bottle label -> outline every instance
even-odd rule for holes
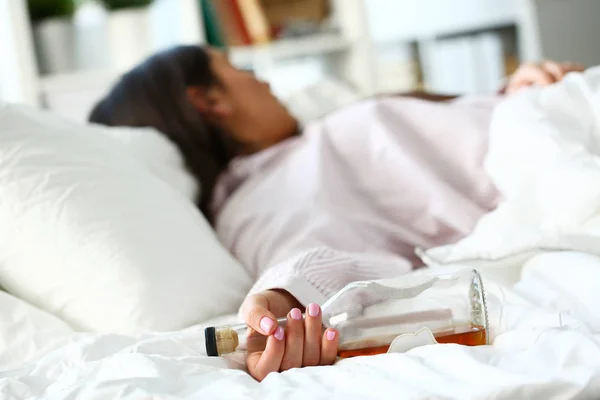
[[[387,353],[403,353],[408,351],[414,348],[426,345],[434,344],[438,343],[430,329],[425,327],[415,332],[411,333],[407,333],[397,336],[393,341],[388,349]]]

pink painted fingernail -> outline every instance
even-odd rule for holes
[[[320,312],[320,308],[318,304],[313,303],[308,306],[308,314],[313,317],[314,317],[318,316]]]
[[[301,311],[297,308],[295,308],[290,311],[290,313],[291,317],[295,320],[300,320],[302,319],[302,315]]]
[[[260,327],[263,331],[265,333],[270,333],[270,331],[274,324],[274,322],[271,318],[267,317],[263,317],[260,322]]]
[[[276,339],[280,341],[283,340],[284,336],[284,330],[282,327],[278,327],[275,331],[274,336]]]
[[[336,331],[332,330],[328,330],[326,334],[326,336],[327,340],[332,341],[336,338]]]

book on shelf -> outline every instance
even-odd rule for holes
[[[496,92],[500,88],[505,72],[505,51],[503,44],[502,32],[491,31],[481,33],[465,35],[437,40],[428,47],[428,55],[426,68],[428,81],[428,86],[431,90],[443,93],[460,94],[487,94]]]
[[[330,4],[329,0],[259,0],[264,11],[272,32],[278,32],[284,29],[288,23],[302,21],[315,24],[320,24],[328,17],[330,9]]]
[[[259,0],[200,0],[201,4],[202,16],[204,20],[205,31],[208,44],[217,47],[242,46],[265,43],[271,39],[271,29],[261,4]]]
[[[479,91],[482,93],[493,93],[499,90],[502,84],[503,79],[505,75],[505,52],[502,41],[502,34],[499,32],[485,32],[477,35],[477,48],[476,61],[479,65],[478,71],[479,85]]]
[[[261,44],[270,41],[271,37],[271,29],[262,5],[259,0],[236,0],[238,6],[241,12],[246,28],[250,35],[253,44]]]
[[[234,47],[268,43],[288,28],[297,35],[300,26],[302,31],[306,31],[307,27],[317,30],[317,28],[329,14],[329,0],[198,0],[200,3],[207,41],[211,45],[218,47]]]
[[[221,27],[221,31],[224,37],[227,46],[240,46],[251,45],[253,42],[245,24],[243,15],[237,3],[237,0],[212,0]]]
[[[200,0],[200,8],[204,24],[206,42],[210,45],[219,48],[225,47],[225,41],[218,15],[212,0]]]

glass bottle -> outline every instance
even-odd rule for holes
[[[339,358],[380,354],[390,351],[401,351],[421,344],[452,343],[472,346],[488,344],[488,327],[486,303],[483,282],[479,273],[473,268],[446,274],[439,274],[429,270],[386,280],[353,282],[345,287],[333,296],[322,306],[323,324],[325,328],[334,328],[339,332],[340,338],[338,354]],[[245,324],[232,326],[207,327],[205,331],[206,347],[208,356],[218,356],[239,351],[245,351],[249,336],[254,339],[259,335]],[[287,319],[282,317],[278,322],[280,326],[285,326]],[[415,336],[420,336],[419,340],[415,341]]]

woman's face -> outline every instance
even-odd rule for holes
[[[232,66],[224,54],[215,50],[209,50],[212,70],[220,83],[216,88],[211,89],[207,95],[207,107],[210,117],[238,141],[244,145],[244,152],[250,153],[262,150],[290,137],[297,133],[298,125],[296,120],[271,92],[268,84],[257,80],[252,73],[240,70]]]

